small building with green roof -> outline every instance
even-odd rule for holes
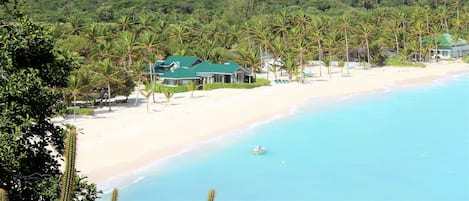
[[[169,56],[166,60],[155,63],[155,67],[154,71],[163,82],[164,85],[171,86],[185,85],[192,81],[198,84],[209,83],[237,83],[252,82],[252,72],[248,69],[234,62],[229,62],[222,64],[216,64],[205,61],[203,61],[197,57],[189,56]]]
[[[440,59],[459,58],[469,54],[469,45],[467,41],[459,38],[458,39],[454,39],[454,37],[447,33],[445,33],[433,39],[438,43],[438,47],[432,48],[431,53],[432,57],[438,56]]]

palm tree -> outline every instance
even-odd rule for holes
[[[344,33],[345,45],[345,49],[346,65],[348,71],[349,55],[349,50],[348,37],[347,30],[351,30],[352,29],[351,27],[349,18],[346,17],[346,16],[342,16],[344,17],[340,18],[340,25],[338,29],[338,31],[342,32]],[[343,75],[343,67],[342,69],[342,77]]]
[[[84,22],[83,18],[77,15],[72,15],[68,20],[72,28],[72,34],[75,35],[79,35],[83,28]]]
[[[164,96],[165,96],[167,100],[167,104],[169,105],[170,104],[170,100],[174,94],[174,93],[173,91],[169,89],[165,89],[164,91],[163,89]]]
[[[158,39],[159,39],[158,35],[151,31],[147,31],[147,30],[143,32],[142,33],[136,42],[136,48],[142,50],[143,54],[142,56],[148,57],[148,55],[153,54],[157,54],[158,56],[158,51],[159,47],[158,46],[159,44]]]
[[[366,46],[367,52],[367,66],[368,68],[371,66],[370,63],[371,58],[370,55],[369,38],[370,39],[372,32],[371,26],[367,24],[361,24],[358,29],[360,36],[364,41]]]
[[[149,112],[149,101],[150,103],[149,99],[152,93],[153,93],[153,89],[150,87],[145,87],[145,89],[144,90],[140,90],[140,93],[145,97],[147,105],[146,103],[146,111]]]
[[[169,30],[170,30],[169,35],[171,39],[175,40],[180,44],[178,45],[183,45],[186,38],[187,32],[187,30],[185,26],[180,24],[171,24]]]
[[[278,14],[274,16],[276,17],[273,18],[272,26],[271,24],[272,33],[276,36],[280,37],[282,40],[282,42],[286,43],[288,32],[290,27],[287,21],[287,13],[286,11],[282,11]]]
[[[237,54],[235,58],[235,60],[239,63],[244,64],[249,68],[250,68],[253,74],[254,79],[256,79],[256,74],[259,70],[260,60],[260,53],[261,52],[257,51],[257,48],[253,48],[248,44],[246,42],[242,42],[244,43],[239,44],[235,51]]]
[[[422,35],[425,31],[424,25],[422,21],[418,20],[420,21],[417,21],[414,27],[414,31],[418,34],[419,48],[419,62],[423,61],[422,60]]]
[[[309,48],[310,44],[306,37],[306,35],[305,30],[301,27],[295,27],[290,31],[293,41],[290,43],[292,44],[295,51],[299,53],[298,62],[299,60],[300,70],[300,75],[301,83],[304,83],[304,66],[303,64],[305,60],[304,54],[307,53],[307,49]]]
[[[153,22],[155,18],[155,16],[153,12],[147,12],[139,14],[138,14],[137,18],[138,22],[138,29],[137,27],[138,33],[139,33],[143,31],[148,31],[152,32],[153,30]]]
[[[120,80],[116,78],[119,72],[113,65],[108,58],[98,62],[98,64],[96,68],[95,67],[95,71],[97,74],[97,78],[103,82],[107,89],[107,97],[108,101],[109,111],[111,111],[111,83],[121,84]]]
[[[292,76],[294,75],[298,75],[298,69],[296,65],[295,64],[294,57],[292,53],[291,52],[287,52],[285,55],[283,62],[283,65],[285,69],[288,73],[288,77],[289,81],[292,81]]]
[[[127,58],[126,65],[124,65],[124,69],[128,71],[127,67],[132,65],[132,61],[133,51],[135,47],[136,43],[136,37],[135,33],[128,31],[124,31],[123,33],[122,31],[121,37],[122,43],[126,50],[127,54]]]
[[[139,88],[142,83],[143,85],[142,81],[146,79],[145,73],[147,66],[146,67],[142,61],[136,61],[131,67],[131,75],[137,79],[137,91],[139,91]],[[136,93],[135,105],[139,104],[138,103],[138,94],[140,93]]]
[[[80,77],[76,75],[73,74],[69,76],[68,80],[68,84],[67,89],[71,94],[73,97],[73,105],[74,103],[73,111],[74,123],[76,120],[76,101],[77,97],[80,93],[82,87],[83,87]]]
[[[124,31],[131,31],[133,23],[131,19],[129,17],[125,16],[121,16],[118,20],[118,24],[121,30]]]
[[[313,40],[317,41],[318,49],[318,60],[322,61],[322,57],[324,53],[324,51],[322,47],[321,42],[325,36],[325,32],[327,28],[328,24],[328,21],[325,21],[330,18],[325,18],[315,17],[317,18],[313,18],[313,21],[311,29],[312,29],[311,35]],[[322,66],[320,66],[320,76],[322,76]]]
[[[95,60],[103,60],[103,59],[111,57],[113,55],[112,50],[113,48],[112,43],[106,40],[98,40],[98,42],[97,44],[93,46],[90,57]]]
[[[94,44],[93,45],[97,43],[103,31],[101,26],[96,23],[92,23],[88,25],[84,31],[85,31],[85,35],[90,43],[90,44]]]

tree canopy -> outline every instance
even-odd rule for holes
[[[62,53],[54,48],[54,39],[50,33],[50,28],[33,22],[27,16],[12,12],[17,20],[8,22],[4,21],[0,22],[0,171],[0,187],[8,191],[9,200],[56,200],[58,197],[61,173],[59,163],[63,155],[65,129],[53,124],[50,119],[61,109],[61,103],[62,96],[59,89],[67,86],[67,78],[71,71],[79,67],[73,58],[68,55]],[[76,194],[84,195],[79,200],[94,199],[97,195],[95,184],[90,184],[82,177],[78,177],[76,185]]]

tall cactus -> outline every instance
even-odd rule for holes
[[[209,192],[207,201],[214,201],[216,192],[215,189],[211,189]]]
[[[112,194],[111,201],[117,201],[118,197],[118,189],[116,188],[114,188],[112,192]]]
[[[7,201],[7,193],[4,189],[0,188],[0,201]]]
[[[61,192],[60,201],[72,201],[72,200],[74,196],[74,188],[75,170],[75,166],[76,144],[76,128],[72,126],[72,127],[69,128],[69,132],[67,137],[65,151],[65,170],[62,179],[62,187]]]

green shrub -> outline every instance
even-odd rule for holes
[[[385,64],[389,66],[400,66],[417,67],[421,67],[423,68],[427,66],[425,64],[420,62],[414,63],[409,61],[405,59],[406,58],[400,55],[394,54],[386,60]]]
[[[461,60],[466,63],[469,63],[469,55],[467,55],[463,57],[462,56]]]
[[[90,116],[94,115],[94,109],[92,108],[77,108],[76,110],[76,114],[79,115],[86,115]],[[67,108],[65,112],[65,114],[73,115],[74,111],[74,109],[68,108]]]
[[[449,58],[445,60],[449,62],[454,62],[456,60],[453,58]]]
[[[262,86],[266,86],[270,85],[270,81],[266,79],[262,78],[258,78],[256,82],[254,83],[213,83],[205,84],[204,86],[204,90],[210,90],[224,88],[232,88],[249,89]]]

